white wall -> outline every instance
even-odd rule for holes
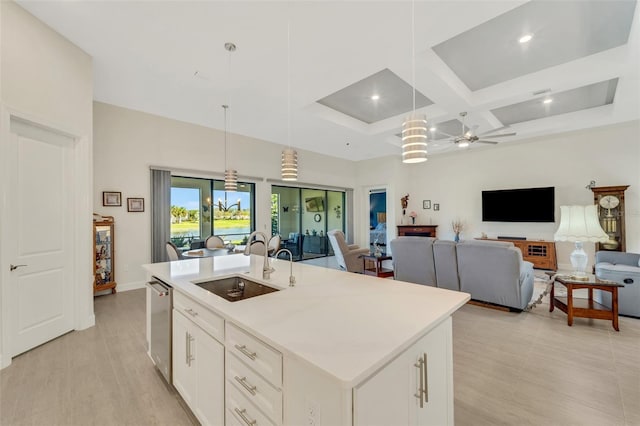
[[[73,135],[77,139],[75,162],[76,183],[69,191],[74,191],[77,200],[76,214],[79,218],[74,229],[75,271],[75,328],[80,329],[93,325],[92,262],[91,230],[92,166],[92,60],[88,55],[11,1],[0,1],[0,101],[2,108],[1,126],[7,125],[9,114],[21,117]],[[0,262],[3,270],[1,293],[4,297],[7,293],[5,286],[8,280],[3,275],[10,261],[8,252],[0,252]],[[0,355],[6,345],[6,318],[2,317],[3,323],[0,328],[3,332]],[[2,137],[1,144],[5,144],[9,129],[3,128],[0,133]],[[3,182],[1,200],[6,203],[5,188],[12,182]],[[47,211],[42,209],[42,219],[47,221]],[[43,177],[43,190],[46,190],[46,177]],[[6,365],[7,360],[3,358],[2,363]],[[0,300],[5,307],[6,300]],[[0,226],[0,236],[4,234]]]
[[[149,212],[150,166],[161,166],[173,170],[185,169],[198,171],[193,176],[222,176],[224,169],[224,132],[97,102],[94,105],[94,208],[97,213],[114,216],[116,223],[116,279],[120,290],[140,286],[145,277],[140,265],[150,262],[150,217]],[[237,135],[229,135],[228,166],[237,169],[241,179],[243,175],[257,177],[256,181],[256,225],[259,230],[270,234],[270,204],[271,184],[262,179],[280,179],[280,161],[283,146]],[[299,151],[299,182],[348,188],[354,187],[356,173],[353,162],[305,151]],[[102,191],[122,191],[123,207],[102,207]],[[145,197],[145,213],[126,213],[126,197]]]
[[[593,193],[584,187],[595,179],[597,186],[630,185],[626,193],[626,227],[627,251],[640,253],[640,122],[635,121],[617,125],[569,133],[512,144],[493,146],[431,157],[426,163],[403,166],[407,173],[406,178],[395,183],[395,194],[388,197],[390,209],[396,212],[395,220],[388,218],[389,224],[400,223],[400,196],[410,193],[409,209],[418,212],[417,224],[438,224],[438,238],[453,239],[451,220],[460,219],[465,223],[462,239],[478,238],[483,231],[491,238],[499,235],[522,236],[531,239],[551,240],[559,222],[559,206],[570,204],[593,204]],[[556,193],[556,223],[501,223],[481,222],[481,191],[489,189],[525,188],[554,186]],[[572,243],[557,243],[559,266],[570,268],[567,257],[573,249]],[[369,179],[376,174],[370,171],[381,167],[380,159],[359,163],[358,172],[369,171]],[[440,211],[422,210],[422,199],[440,204]],[[586,249],[592,253],[595,245],[586,243]]]

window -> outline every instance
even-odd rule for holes
[[[249,235],[255,228],[255,187],[254,183],[239,182],[237,192],[228,192],[224,190],[224,181],[218,180],[172,176],[171,181],[171,240],[180,248],[189,248],[195,242],[201,242],[211,235],[221,236],[224,240],[237,244],[243,244]]]

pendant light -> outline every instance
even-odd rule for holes
[[[292,148],[290,143],[291,137],[291,109],[290,102],[291,104],[290,61],[290,22],[288,22],[287,31],[287,70],[288,74],[287,93],[287,138],[288,148],[283,149],[281,159],[281,178],[285,181],[297,181],[298,168],[297,159],[297,152]]]
[[[227,143],[227,111],[229,107],[228,105],[222,105],[224,112],[224,134],[225,156],[225,161],[224,184],[225,191],[232,192],[237,191],[238,177],[237,170],[228,168],[227,165],[228,148]],[[229,76],[231,75],[230,70],[230,62],[231,52],[236,51],[236,45],[230,42],[226,42],[224,46],[229,53]]]
[[[413,112],[404,120],[402,127],[402,159],[403,163],[418,163],[427,161],[427,122],[425,114],[416,114],[415,87],[415,0],[412,3],[412,83],[413,105]]]

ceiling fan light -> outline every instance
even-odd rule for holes
[[[458,142],[458,147],[460,148],[464,148],[469,146],[469,141],[463,140],[465,141],[462,141]]]

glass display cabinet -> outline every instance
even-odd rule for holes
[[[114,218],[111,216],[102,216],[94,215],[93,227],[94,231],[94,282],[93,286],[94,294],[110,289],[112,294],[116,292],[114,256]]]

